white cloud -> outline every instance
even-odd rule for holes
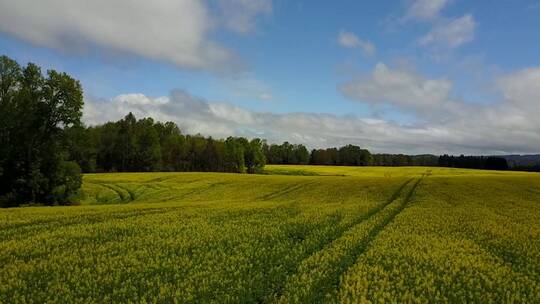
[[[210,102],[190,95],[183,91],[174,90],[169,97],[151,98],[141,94],[127,94],[118,96],[110,100],[101,100],[85,99],[84,120],[91,125],[119,119],[125,116],[128,112],[132,112],[138,117],[150,116],[157,120],[164,121],[175,121],[185,133],[192,134],[200,133],[206,135],[222,138],[233,135],[252,137],[261,137],[273,142],[287,141],[306,144],[312,147],[336,146],[351,143],[360,145],[381,151],[396,151],[401,148],[405,151],[411,151],[415,146],[413,137],[419,134],[430,134],[430,130],[418,129],[409,129],[380,120],[353,116],[339,116],[330,114],[302,113],[277,114],[252,111],[226,103],[218,102]]]
[[[452,88],[452,83],[444,79],[426,79],[414,73],[405,70],[391,69],[383,63],[378,63],[371,74],[366,77],[348,83],[339,87],[340,91],[347,97],[354,100],[370,103],[375,105],[380,103],[392,105],[401,109],[410,110],[420,112],[433,111],[434,107],[440,110],[448,109],[449,95]]]
[[[401,143],[406,145],[412,133],[423,136],[416,139],[419,146],[425,146],[425,151],[438,152],[490,154],[501,153],[540,153],[540,120],[536,119],[540,116],[540,68],[528,68],[499,78],[496,84],[502,95],[501,100],[481,105],[475,105],[453,100],[450,96],[452,85],[448,80],[427,79],[411,72],[391,70],[383,64],[378,64],[369,78],[344,85],[341,89],[343,94],[356,100],[373,103],[381,102],[390,104],[402,110],[413,110],[424,120],[424,124],[413,127],[390,128],[391,132],[398,132],[406,141]]]
[[[413,0],[410,4],[405,16],[405,20],[417,20],[426,21],[433,20],[438,18],[442,9],[449,3],[449,0]]]
[[[344,145],[349,143],[356,144],[376,152],[405,153],[452,153],[457,154],[536,153],[540,152],[540,96],[540,67],[516,72],[500,78],[496,83],[503,97],[497,104],[469,106],[462,103],[450,102],[451,110],[444,110],[445,119],[431,118],[420,124],[402,124],[366,117],[313,113],[293,113],[281,114],[253,111],[223,102],[211,102],[190,95],[183,91],[175,90],[167,97],[152,98],[141,94],[125,94],[107,101],[86,99],[84,120],[91,125],[121,118],[131,111],[138,117],[150,116],[158,120],[176,122],[185,133],[210,135],[221,138],[232,135],[265,138],[272,142],[287,141],[306,144],[310,147],[324,147]],[[403,94],[416,94],[428,108],[441,102],[444,104],[448,94],[447,84],[398,71],[394,71],[379,63],[379,69],[392,75],[387,79],[395,84],[388,87],[380,87],[381,91],[412,85],[412,89],[404,90]],[[432,101],[426,96],[434,96]],[[428,84],[431,80],[436,84]]]
[[[426,47],[431,47],[434,52],[433,57],[439,59],[446,57],[451,50],[471,41],[474,39],[477,24],[474,18],[471,14],[466,14],[458,18],[446,18],[441,16],[441,12],[452,0],[410,0],[408,8],[405,14],[400,21],[408,21],[412,20],[429,22],[433,25],[429,32],[419,39],[419,44]]]
[[[0,1],[0,31],[4,32],[37,45],[64,50],[85,50],[94,46],[170,62],[181,68],[216,70],[231,69],[237,68],[238,60],[228,49],[210,39],[209,34],[218,24],[203,1],[195,0],[156,0],[152,1],[140,0],[117,0],[113,1],[99,0],[88,1],[80,0],[50,0],[44,1],[19,0],[15,1]],[[254,17],[262,11],[271,1],[263,0],[253,1],[231,0],[221,0],[223,8],[235,7],[234,22],[240,22],[234,27],[240,31],[247,30],[254,25]]]
[[[501,89],[506,99],[513,105],[519,107],[524,107],[528,109],[533,108],[540,112],[540,68],[528,68],[512,74],[501,77],[498,81],[498,85]]]
[[[368,41],[360,39],[357,35],[351,32],[341,31],[338,36],[338,43],[342,46],[348,48],[360,48],[366,55],[370,56],[374,54],[376,50],[374,44]]]
[[[450,48],[455,48],[473,40],[474,38],[476,23],[472,15],[467,14],[462,17],[443,22],[437,25],[428,33],[420,39],[420,44],[424,46],[432,45],[437,47]]]
[[[110,100],[97,100],[86,98],[84,110],[84,118],[85,122],[91,125],[118,120],[130,112],[134,113],[137,117],[151,117],[157,120],[164,121],[174,121],[186,132],[192,134],[198,133],[223,137],[228,136],[235,133],[234,125],[250,121],[249,113],[242,109],[231,105],[220,103],[214,103],[210,104],[204,100],[193,96],[181,90],[173,90],[169,96],[165,97],[152,98],[141,94],[126,94],[120,95]]]
[[[256,18],[260,15],[269,15],[272,11],[272,4],[271,0],[219,0],[219,4],[222,12],[222,17],[224,20],[224,24],[230,29],[239,33],[247,33],[253,31],[256,26]]]

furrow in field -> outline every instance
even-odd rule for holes
[[[339,238],[330,243],[323,249],[316,252],[301,262],[296,273],[287,280],[283,293],[276,301],[283,303],[302,303],[331,302],[335,301],[335,292],[339,284],[340,277],[348,268],[354,264],[359,256],[366,250],[373,239],[404,209],[411,199],[422,178],[418,178],[405,195],[398,191],[393,200],[383,206],[380,211],[375,213],[365,220],[355,225],[348,230]],[[401,190],[408,184],[406,183]]]
[[[268,194],[261,197],[258,199],[265,201],[275,199],[279,197],[281,197],[295,191],[299,190],[315,183],[316,182],[309,182],[305,183],[292,185]]]
[[[313,236],[316,240],[305,239],[297,248],[291,248],[291,252],[297,250],[301,250],[303,251],[294,264],[287,268],[289,270],[284,272],[284,280],[275,286],[273,295],[268,295],[264,300],[265,302],[272,301],[279,298],[282,294],[285,286],[286,280],[291,274],[298,270],[299,263],[310,256],[326,247],[337,239],[338,239],[348,230],[352,227],[360,223],[369,219],[374,216],[402,195],[403,191],[410,182],[415,179],[411,178],[403,183],[387,200],[368,211],[367,213],[361,214],[345,224],[338,224],[327,227],[327,231],[325,233]]]
[[[136,199],[136,195],[135,194],[132,190],[125,186],[120,186],[119,184],[115,184],[115,186],[127,192],[129,196],[128,201],[130,202],[135,200]]]
[[[210,183],[200,187],[194,188],[193,190],[183,193],[177,195],[173,195],[169,197],[164,198],[166,197],[160,199],[160,202],[173,201],[180,201],[189,197],[195,196],[203,193],[206,191],[208,191],[217,186],[220,186],[228,184],[227,182],[216,182],[214,183]]]
[[[177,174],[172,176],[164,176],[151,179],[145,182],[146,183],[159,183],[169,181],[173,179],[178,178]]]
[[[110,184],[102,182],[88,182],[94,184],[95,184],[100,186],[111,190],[116,193],[119,197],[121,202],[129,202],[132,200],[128,197],[129,195],[129,191],[127,197],[126,194],[122,191],[126,191],[127,192],[125,188],[120,187],[115,184]]]

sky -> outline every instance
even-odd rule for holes
[[[540,5],[536,0],[467,1],[463,0],[300,1],[284,0],[93,0],[0,0],[0,54],[9,56],[24,65],[29,62],[70,74],[82,83],[85,101],[83,120],[88,126],[122,118],[130,111],[140,118],[149,116],[161,121],[175,121],[186,134],[200,133],[220,138],[231,136],[261,137],[273,143],[287,141],[317,148],[354,144],[378,153],[525,154],[540,153]]]

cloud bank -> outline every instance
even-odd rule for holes
[[[95,124],[122,118],[130,111],[139,117],[150,116],[158,120],[176,122],[185,133],[210,135],[221,138],[233,135],[265,138],[272,142],[288,141],[305,144],[312,148],[356,144],[376,152],[409,153],[465,153],[475,154],[538,153],[540,149],[540,122],[537,118],[540,114],[540,67],[523,70],[501,77],[496,84],[503,97],[495,106],[472,106],[465,103],[449,101],[448,96],[451,85],[447,80],[432,80],[390,69],[382,64],[377,64],[366,90],[374,100],[387,100],[406,108],[418,106],[409,102],[408,95],[420,97],[422,104],[428,104],[436,109],[439,104],[451,103],[455,110],[442,109],[438,112],[445,117],[424,115],[425,122],[412,124],[398,124],[394,122],[351,115],[339,115],[301,112],[282,114],[253,111],[224,102],[212,102],[191,95],[181,90],[175,90],[167,97],[152,98],[141,94],[130,94],[120,95],[110,100],[86,100],[85,119],[88,124]],[[368,87],[382,85],[376,78],[381,76],[390,78],[390,87]],[[401,85],[408,82],[408,86]]]

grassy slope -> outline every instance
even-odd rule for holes
[[[202,173],[93,174],[84,176],[85,206],[47,208],[43,207],[0,210],[0,302],[12,303],[24,300],[73,302],[90,301],[166,301],[175,299],[181,302],[205,301],[216,302],[359,302],[365,300],[480,302],[539,302],[540,294],[540,174],[413,167],[408,168],[297,166],[268,166],[268,175],[249,175]]]

